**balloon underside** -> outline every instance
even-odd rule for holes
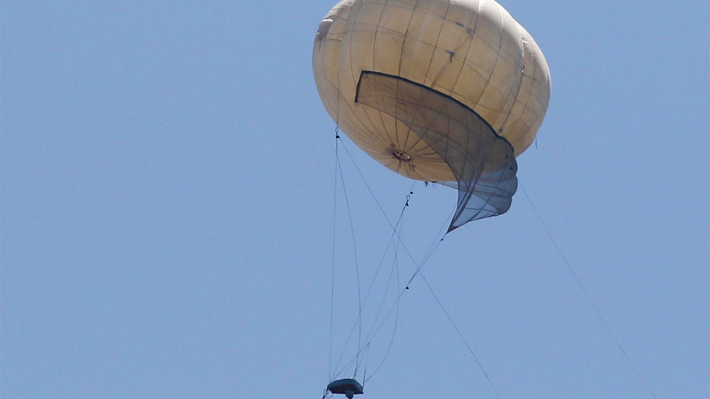
[[[437,156],[444,160],[454,175],[459,194],[458,208],[449,227],[450,231],[470,221],[501,214],[508,210],[517,187],[516,171],[517,167],[512,146],[507,141],[496,134],[488,123],[472,110],[454,99],[424,86],[399,77],[363,70],[358,86],[356,102],[377,110],[408,126],[405,140],[425,142],[425,150],[415,154],[398,151],[397,148],[408,148],[407,143],[395,143],[392,156],[400,163],[402,168],[416,168],[411,162],[412,157]]]

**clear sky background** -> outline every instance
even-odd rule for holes
[[[312,77],[311,54],[315,31],[334,1],[22,1],[4,1],[0,10],[1,42],[1,395],[3,399],[154,398],[320,398],[358,311],[342,190],[335,188],[334,124],[322,106]],[[552,99],[536,144],[518,159],[521,186],[508,214],[466,225],[446,237],[423,268],[423,274],[489,376],[495,392],[420,276],[401,298],[392,348],[380,371],[371,375],[384,356],[394,325],[391,316],[370,348],[365,398],[517,398],[710,398],[709,297],[710,234],[708,1],[505,1],[501,3],[537,40],[552,70]],[[390,233],[342,146],[340,154],[353,218],[363,288],[372,277]],[[455,190],[416,183],[401,233],[412,256],[419,261],[456,203]],[[346,138],[343,142],[391,220],[397,217],[411,183],[371,161]],[[329,349],[332,258],[336,272],[333,350]],[[400,253],[398,268],[402,282],[413,274],[412,262]],[[571,273],[569,265],[586,290],[604,323]]]

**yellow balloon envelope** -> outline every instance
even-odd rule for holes
[[[517,187],[515,157],[527,149],[534,140],[546,112],[550,94],[550,76],[545,57],[527,31],[515,21],[505,9],[493,0],[342,0],[329,12],[321,23],[314,43],[313,66],[318,91],[327,110],[342,131],[370,156],[393,171],[412,179],[437,182],[457,188],[459,193],[457,210],[449,227],[450,231],[470,221],[501,214],[508,210]]]

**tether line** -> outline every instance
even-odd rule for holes
[[[438,297],[430,284],[423,274],[420,273],[423,280],[433,296],[440,308],[443,312],[455,330],[482,372],[495,394],[498,399],[501,399],[493,383],[482,364],[467,341],[465,337],[460,330]]]
[[[618,340],[583,284],[560,248],[550,230],[545,223],[537,209],[531,200],[520,179],[518,179],[518,185],[522,190],[535,215],[551,241],[566,267],[583,293],[607,332],[634,372],[646,389],[652,398],[657,399],[655,395],[646,381],[640,373]]]

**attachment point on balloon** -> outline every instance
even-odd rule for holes
[[[411,159],[411,155],[406,152],[398,150],[393,150],[392,153],[393,157],[401,161],[410,161]]]

